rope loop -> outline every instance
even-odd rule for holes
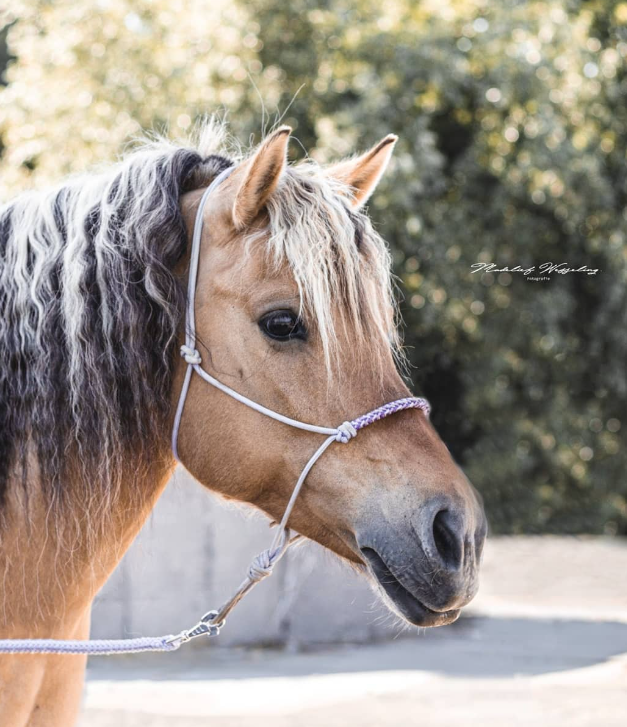
[[[357,435],[357,431],[351,422],[346,421],[337,427],[336,441],[346,444],[353,438]]]
[[[194,349],[186,345],[182,345],[180,350],[180,354],[188,364],[193,365],[200,365],[202,361],[201,356],[197,349]]]

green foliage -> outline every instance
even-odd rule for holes
[[[404,298],[405,335],[416,383],[434,403],[433,421],[485,499],[493,529],[502,532],[627,532],[627,488],[624,437],[627,402],[627,214],[627,68],[627,3],[560,0],[488,2],[391,0],[383,5],[367,0],[213,2],[208,14],[207,3],[115,0],[95,15],[87,2],[24,2],[9,34],[10,48],[17,58],[7,74],[9,85],[0,92],[0,129],[6,148],[1,165],[0,195],[113,156],[130,132],[164,123],[185,129],[194,117],[224,104],[241,139],[260,132],[260,106],[253,80],[269,109],[282,108],[302,145],[323,162],[366,147],[391,131],[401,136],[394,162],[372,203],[371,214],[392,247]],[[601,269],[597,276],[552,274],[550,281],[533,282],[516,273],[484,274],[470,272],[479,261],[526,267],[548,261]]]

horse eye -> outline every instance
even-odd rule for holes
[[[296,314],[288,310],[280,310],[271,312],[263,316],[259,321],[259,325],[263,333],[272,339],[278,341],[288,341],[294,339],[306,340],[306,332],[302,322]]]

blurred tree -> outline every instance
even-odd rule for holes
[[[7,43],[7,35],[10,26],[6,25],[0,29],[0,85],[6,85],[4,74],[10,58]]]
[[[331,2],[325,5],[301,0],[279,9],[272,0],[253,0],[249,7],[265,30],[260,57],[264,65],[281,61],[284,106],[303,82],[314,91],[301,95],[289,110],[306,141],[343,154],[393,130],[401,137],[394,170],[373,202],[373,213],[394,250],[405,295],[403,311],[416,380],[435,404],[434,421],[485,497],[495,531],[627,532],[625,453],[619,446],[627,401],[626,198],[627,3],[506,2],[390,3],[382,10],[378,4]],[[528,266],[546,261],[601,268],[598,276],[554,274],[549,282],[531,282],[516,274],[472,274],[470,266],[479,261]]]
[[[0,23],[15,21],[9,33],[10,51],[18,58],[5,73],[9,84],[0,97],[0,131],[6,148],[0,180],[0,199],[8,197],[25,186],[47,184],[70,172],[80,171],[102,161],[108,161],[142,130],[161,131],[168,125],[173,135],[186,133],[199,113],[222,107],[236,109],[249,89],[246,66],[259,67],[248,31],[250,21],[241,6],[228,0],[219,0],[209,3],[199,0],[104,0],[95,4],[70,0],[13,0],[9,10],[0,11]]]
[[[233,127],[242,139],[260,131],[259,103],[252,79],[269,109],[287,109],[285,120],[314,157],[323,162],[365,147],[392,130],[401,137],[391,170],[372,203],[371,215],[392,247],[404,297],[402,308],[414,379],[434,403],[434,422],[484,496],[494,531],[627,533],[625,418],[627,407],[627,240],[625,143],[627,139],[627,3],[568,0],[426,1],[391,0],[383,6],[370,0],[293,0],[288,5],[269,0],[217,3],[110,0],[95,15],[88,3],[29,1],[13,11],[18,20],[9,34],[11,51],[18,57],[8,73],[9,85],[0,95],[0,129],[7,148],[0,164],[0,196],[113,156],[130,133],[166,122],[185,130],[197,115],[222,104],[230,108]],[[527,266],[547,261],[601,269],[597,276],[552,274],[550,281],[529,281],[519,274],[471,273],[471,265],[478,261]]]

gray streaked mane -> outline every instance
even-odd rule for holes
[[[35,461],[43,487],[53,498],[64,498],[63,482],[74,476],[115,489],[122,459],[130,456],[140,466],[167,444],[167,437],[160,441],[168,409],[175,344],[183,303],[181,288],[172,271],[184,255],[188,241],[178,201],[193,171],[203,162],[215,172],[231,163],[217,156],[204,160],[197,151],[158,143],[141,149],[105,173],[72,179],[52,191],[26,193],[0,209],[0,497],[5,497],[11,471],[17,472],[25,484]],[[80,462],[83,473],[67,472],[69,461]]]

